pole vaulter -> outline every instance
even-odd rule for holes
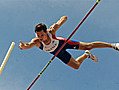
[[[82,24],[90,14],[99,3],[100,1],[101,0],[97,0],[96,2],[88,12],[81,21],[71,34],[68,38],[60,48],[57,52],[46,65],[38,75],[30,85],[27,89],[28,90],[30,89],[37,80],[42,74],[50,64],[58,54],[66,44],[68,41],[74,34],[77,30]]]

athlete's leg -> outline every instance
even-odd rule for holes
[[[113,48],[112,45],[113,44],[102,42],[96,42],[88,43],[80,42],[79,47],[80,50],[90,50],[96,48]]]
[[[90,51],[88,50],[86,50],[84,54],[76,59],[76,61],[71,55],[71,57],[68,63],[66,64],[69,66],[75,69],[79,69],[79,68],[83,61],[87,58],[89,58],[95,62],[98,62],[98,60],[96,56],[92,55]]]
[[[75,69],[79,69],[79,68],[82,63],[87,57],[88,56],[84,53],[83,55],[79,57],[75,60],[71,55],[71,57],[68,63],[66,64],[69,66]]]

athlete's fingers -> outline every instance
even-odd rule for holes
[[[20,41],[19,47],[22,51],[24,49],[22,48],[24,45],[24,44],[20,39],[19,43]]]
[[[20,42],[23,46],[25,44],[20,40]]]
[[[22,51],[24,49],[19,46],[19,47]]]

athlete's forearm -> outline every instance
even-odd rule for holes
[[[33,47],[34,47],[35,44],[31,43],[33,44],[29,43],[24,43],[24,46],[23,44],[22,49],[29,49]]]
[[[60,25],[59,26],[59,27],[64,23],[67,21],[67,16],[62,16],[59,21],[58,20],[56,24]]]
[[[67,21],[67,17],[65,16],[63,16],[59,19],[61,20],[59,20],[54,24],[50,27],[49,31],[54,32],[56,32],[61,26],[61,25]]]
[[[52,34],[56,34],[55,33],[61,26],[61,25],[67,21],[67,16],[63,16],[59,19],[61,20],[59,20],[48,29],[47,31],[51,32]]]
[[[29,43],[24,43],[23,49],[30,49],[31,47]]]

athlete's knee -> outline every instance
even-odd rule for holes
[[[81,65],[74,64],[76,65],[69,65],[68,63],[68,66],[72,67],[74,69],[78,70],[80,66]]]
[[[80,66],[79,65],[75,65],[77,66],[73,67],[74,69],[78,70]]]
[[[77,63],[73,68],[77,70],[80,68],[81,63],[77,62]]]
[[[67,65],[75,69],[79,69],[80,65],[80,63],[78,62],[72,62],[74,61],[70,62],[72,61],[68,62],[68,64]]]

